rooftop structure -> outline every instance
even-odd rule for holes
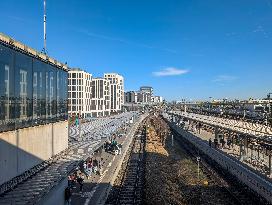
[[[147,93],[151,95],[149,96],[153,96],[153,87],[149,86],[141,86],[140,88],[140,92]]]

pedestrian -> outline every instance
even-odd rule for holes
[[[198,127],[199,135],[201,132],[201,126],[202,126],[200,122],[198,123]]]
[[[87,165],[86,174],[87,172],[87,179],[89,179],[90,175],[91,177],[92,169],[92,161],[89,161]]]
[[[76,183],[76,179],[75,174],[72,174],[70,178],[71,178],[71,187],[74,188],[75,188]]]
[[[84,179],[82,172],[77,179],[78,184],[79,183],[80,187],[80,191],[81,193],[83,189],[83,185]]]
[[[211,148],[212,145],[212,141],[210,137],[209,139],[209,145]]]
[[[93,161],[93,173],[96,174],[97,174],[98,162],[99,161],[95,158]]]
[[[216,138],[215,137],[214,142],[215,148],[217,148],[218,144],[218,139]]]
[[[101,162],[102,161],[98,160],[97,173],[100,177],[101,173],[101,169],[102,165],[101,167]]]
[[[68,177],[68,187],[71,187],[72,185],[72,179],[70,175]]]
[[[225,148],[226,141],[223,139],[222,140],[222,148]]]
[[[85,162],[84,161],[83,166],[84,171],[85,171],[87,167],[87,163]]]
[[[122,144],[119,144],[118,147],[118,154],[121,155],[122,151]]]
[[[230,138],[228,138],[227,141],[228,148],[230,149],[230,146],[232,143]]]
[[[71,190],[69,186],[65,188],[65,199],[66,205],[70,205],[71,203]]]

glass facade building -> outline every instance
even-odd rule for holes
[[[0,132],[8,131],[26,127],[66,120],[68,115],[67,106],[67,82],[68,72],[48,63],[46,63],[36,58],[11,48],[5,45],[0,44]]]

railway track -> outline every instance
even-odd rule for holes
[[[175,173],[169,172],[156,166],[154,170],[157,175],[155,178],[150,178],[147,180],[154,179],[158,180],[163,184],[159,184],[149,181],[147,182],[150,184],[145,184],[145,170],[148,162],[151,163],[166,163],[170,168],[172,162],[175,163],[175,161],[167,159],[160,158],[159,161],[147,159],[146,147],[150,142],[153,147],[157,143],[161,144],[166,150],[169,149],[169,140],[165,140],[163,136],[169,136],[166,131],[168,128],[158,119],[153,118],[153,121],[151,118],[145,121],[140,127],[128,151],[117,178],[107,200],[106,204],[110,205],[125,204],[144,204],[147,202],[152,205],[147,198],[160,199],[161,204],[169,204],[170,200],[172,205],[177,203],[183,204],[181,201],[174,201],[177,199],[182,200],[184,199],[184,204],[228,204],[234,205],[241,204],[252,205],[259,204],[257,205],[267,204],[265,200],[258,196],[245,185],[239,182],[237,178],[231,175],[225,170],[222,169],[217,163],[198,151],[195,147],[173,130],[174,129],[169,130],[175,137],[176,144],[182,151],[186,157],[195,164],[197,163],[197,157],[201,155],[200,167],[203,174],[208,182],[208,185],[203,185],[202,181],[197,179],[196,184],[192,185],[186,184],[182,185],[170,180],[174,179],[176,177]],[[180,188],[171,191],[167,191],[167,194],[155,191],[153,196],[146,195],[147,186],[150,185],[148,194],[154,190],[164,190],[163,187],[167,187],[164,183],[178,185]],[[157,138],[148,139],[145,127],[154,127],[155,135],[157,132]],[[182,198],[178,198],[177,193],[181,193]],[[175,196],[175,200],[171,199],[174,195]],[[190,175],[190,177],[194,177],[194,175]],[[179,169],[183,169],[181,166]],[[171,181],[165,181],[167,179]],[[160,188],[157,186],[163,186]],[[182,177],[180,180],[183,181]]]
[[[177,133],[173,129],[172,131],[175,135],[175,139],[178,143],[181,148],[189,155],[191,159],[197,163],[197,157],[201,156],[200,167],[203,173],[208,176],[210,185],[216,185],[220,187],[220,192],[222,195],[226,195],[226,200],[228,200],[230,204],[244,204],[248,205],[253,204],[251,205],[259,204],[257,205],[265,204],[269,204],[261,197],[260,197],[254,192],[245,185],[239,182],[239,180],[234,176],[230,174],[214,161],[207,156],[200,152],[188,141],[183,138]]]
[[[110,205],[129,204],[137,205],[138,204],[142,204],[143,196],[144,179],[145,155],[144,151],[145,145],[145,129],[143,125],[138,131],[134,138],[133,142],[125,159],[123,163],[122,168],[119,174],[119,181],[116,183],[108,197],[106,204]]]

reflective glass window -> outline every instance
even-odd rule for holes
[[[0,75],[0,132],[17,129],[50,122],[54,122],[58,120],[66,120],[68,112],[67,97],[67,81],[68,73],[55,67],[20,52],[14,50],[3,45],[0,45],[0,71],[2,75]]]
[[[15,119],[14,110],[15,106],[14,91],[14,54],[12,50],[4,46],[0,45],[0,74],[1,72],[0,79],[0,132],[4,131],[13,130],[15,127]]]
[[[19,128],[31,126],[33,122],[32,121],[33,108],[32,105],[32,58],[21,53],[15,51],[15,84],[15,90],[16,106],[15,110],[16,124],[16,128]]]
[[[44,124],[46,121],[46,72],[47,64],[40,61],[34,58],[33,63],[33,120],[34,124]]]

